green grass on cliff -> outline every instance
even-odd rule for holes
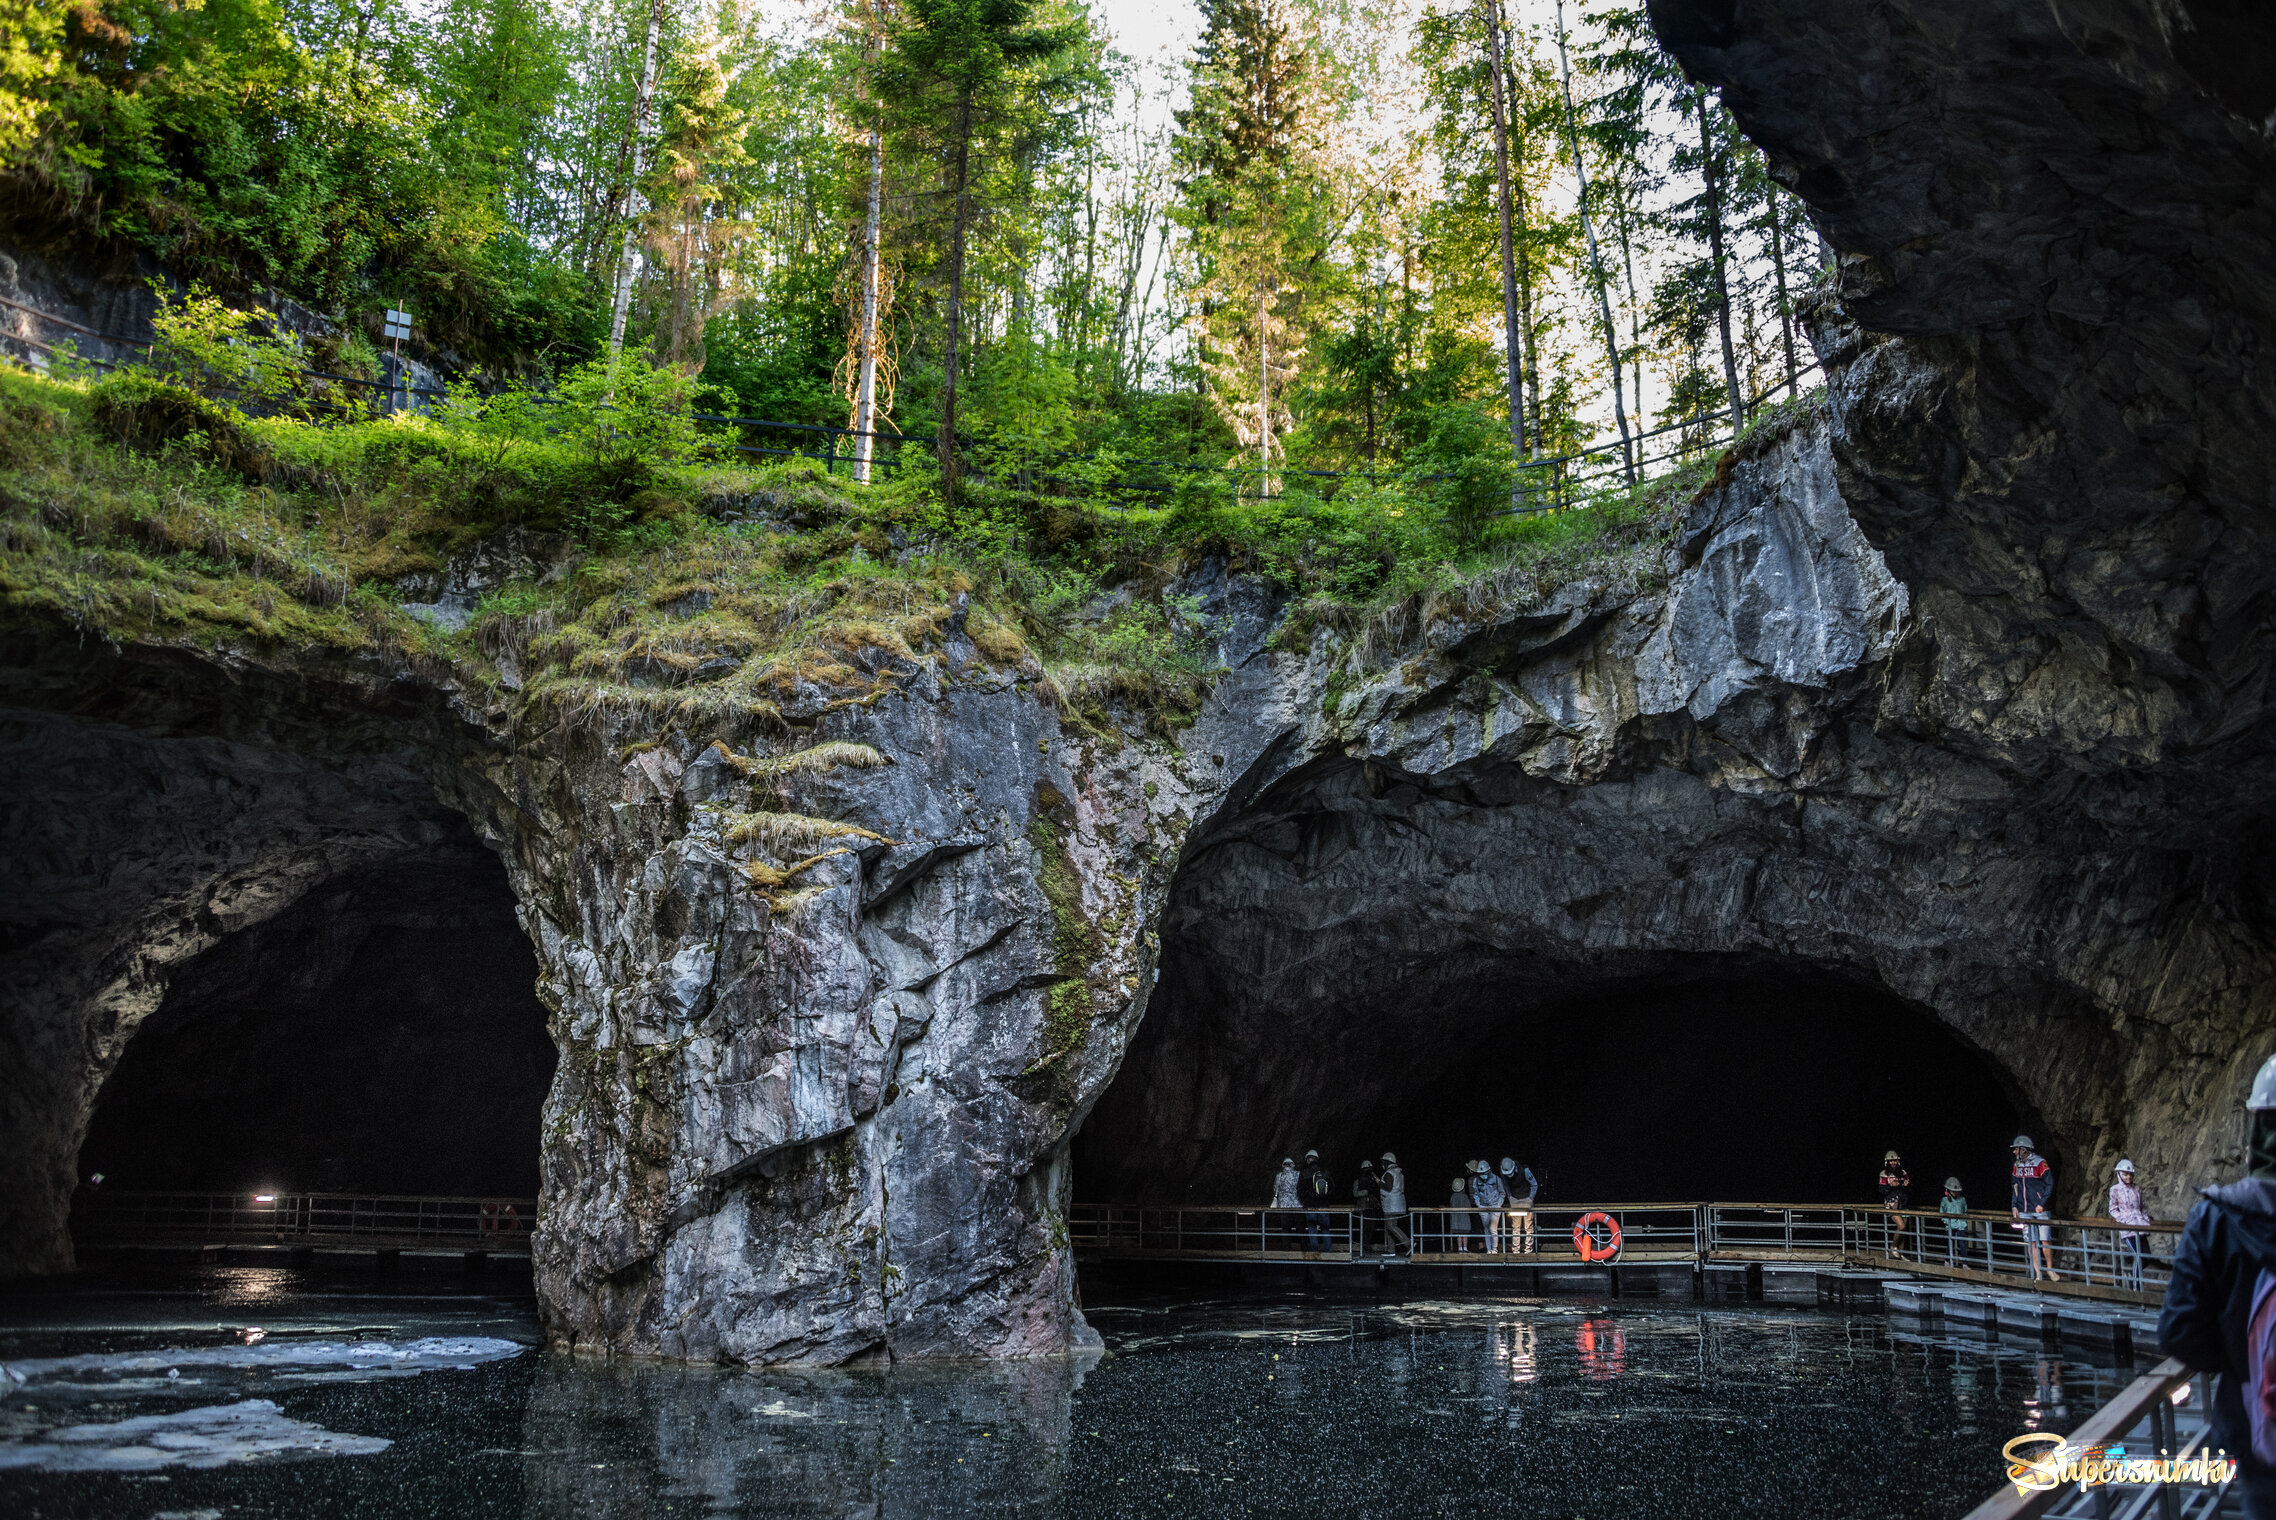
[[[1239,501],[1200,483],[1158,509],[1112,509],[976,485],[950,515],[932,481],[914,474],[864,489],[803,462],[752,470],[703,462],[595,461],[541,438],[500,441],[410,418],[323,426],[289,419],[253,419],[133,376],[92,386],[0,371],[0,618],[112,639],[404,653],[439,659],[575,717],[614,707],[699,717],[873,700],[909,660],[942,642],[961,595],[969,637],[992,662],[1025,670],[1075,718],[1105,733],[1134,721],[1167,729],[1193,710],[1210,677],[1200,610],[1167,594],[1179,572],[1213,558],[1276,578],[1293,595],[1283,648],[1335,628],[1353,660],[1383,658],[1434,621],[1520,607],[1584,576],[1618,591],[1664,573],[1665,552],[1705,466],[1583,510],[1502,522],[1483,542],[1455,543],[1422,498],[1388,487]],[[571,552],[562,574],[494,591],[465,630],[446,633],[404,612],[406,578],[439,574],[461,550],[514,525],[552,535]]]

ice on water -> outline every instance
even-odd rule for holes
[[[371,1455],[385,1450],[393,1443],[383,1438],[333,1432],[288,1416],[271,1400],[251,1399],[234,1403],[131,1418],[115,1422],[58,1427],[30,1441],[0,1443],[0,1470],[29,1469],[57,1472],[145,1472],[167,1467],[210,1469],[248,1461],[348,1455]]]

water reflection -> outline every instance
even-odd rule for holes
[[[1606,1318],[1591,1318],[1582,1321],[1575,1333],[1574,1341],[1582,1376],[1592,1381],[1608,1381],[1618,1377],[1626,1366],[1626,1342],[1624,1332],[1616,1322]]]
[[[292,1420],[393,1443],[382,1452],[169,1476],[164,1509],[370,1516],[469,1514],[538,1517],[1037,1515],[1459,1513],[1654,1515],[1716,1512],[1947,1516],[1966,1512],[1998,1482],[1998,1444],[2026,1428],[2066,1428],[2128,1380],[2130,1370],[1995,1342],[1898,1333],[1886,1319],[1801,1309],[1554,1300],[1356,1305],[1133,1300],[1093,1308],[1111,1354],[1083,1360],[792,1373],[597,1361],[542,1352],[404,1379],[311,1383],[283,1372],[229,1391],[274,1399]],[[502,1324],[496,1299],[322,1294],[289,1283],[231,1280],[177,1303],[159,1295],[46,1310],[36,1335],[0,1300],[0,1359],[84,1348],[90,1335],[121,1345],[173,1339],[196,1310],[208,1344],[246,1357],[344,1323],[396,1338]],[[149,1514],[156,1506],[118,1474],[0,1473],[0,1513]],[[114,1386],[108,1419],[198,1403],[190,1389],[150,1401]],[[59,1415],[0,1398],[0,1437]],[[258,1304],[267,1339],[245,1347],[246,1304]]]
[[[795,1374],[587,1360],[548,1357],[533,1380],[522,1430],[525,1492],[530,1515],[576,1514],[602,1520],[655,1514],[659,1498],[692,1502],[698,1512],[800,1516],[932,1514],[948,1496],[1000,1511],[1041,1512],[1062,1489],[1073,1395],[1094,1358]]]
[[[2042,1355],[2033,1359],[2034,1386],[2023,1402],[2023,1421],[2025,1428],[2034,1431],[2069,1427],[2070,1411],[2064,1390],[2061,1361]]]

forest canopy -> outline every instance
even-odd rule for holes
[[[1800,390],[1808,357],[1794,315],[1819,266],[1815,233],[1719,103],[1658,50],[1639,5],[1526,0],[1202,0],[1190,51],[1138,59],[1117,46],[1110,9],[1060,0],[825,0],[796,10],[735,0],[76,0],[1,0],[0,159],[17,239],[146,253],[173,277],[256,300],[291,296],[375,340],[385,305],[416,313],[415,351],[474,385],[551,387],[579,365],[621,349],[683,376],[699,409],[918,440],[877,455],[944,478],[1079,493],[1144,460],[1206,471],[1234,496],[1267,497],[1344,478],[1414,482],[1457,525],[1558,500],[1560,472],[1519,466],[1612,445],[1608,478],[1627,488],[1656,461],[1719,447],[1763,399]],[[1155,505],[1192,483],[1155,471]]]

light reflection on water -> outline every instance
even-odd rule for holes
[[[1992,1490],[2000,1442],[2027,1428],[2068,1429],[2131,1374],[2031,1348],[1904,1335],[1883,1318],[1798,1309],[1556,1299],[1353,1305],[1132,1299],[1091,1308],[1112,1354],[1099,1358],[803,1372],[699,1368],[546,1354],[395,1380],[309,1386],[246,1375],[223,1391],[127,1394],[63,1413],[0,1399],[0,1438],[29,1436],[43,1422],[121,1419],[215,1397],[270,1397],[296,1420],[395,1443],[385,1453],[159,1475],[0,1473],[0,1512],[65,1516],[197,1510],[301,1515],[784,1516],[1384,1514],[1959,1516]],[[257,1317],[275,1339],[357,1326],[394,1335],[497,1334],[536,1339],[527,1301],[407,1284],[394,1293],[347,1291],[283,1271],[203,1273],[193,1292],[48,1294],[0,1299],[0,1357],[221,1341]]]

